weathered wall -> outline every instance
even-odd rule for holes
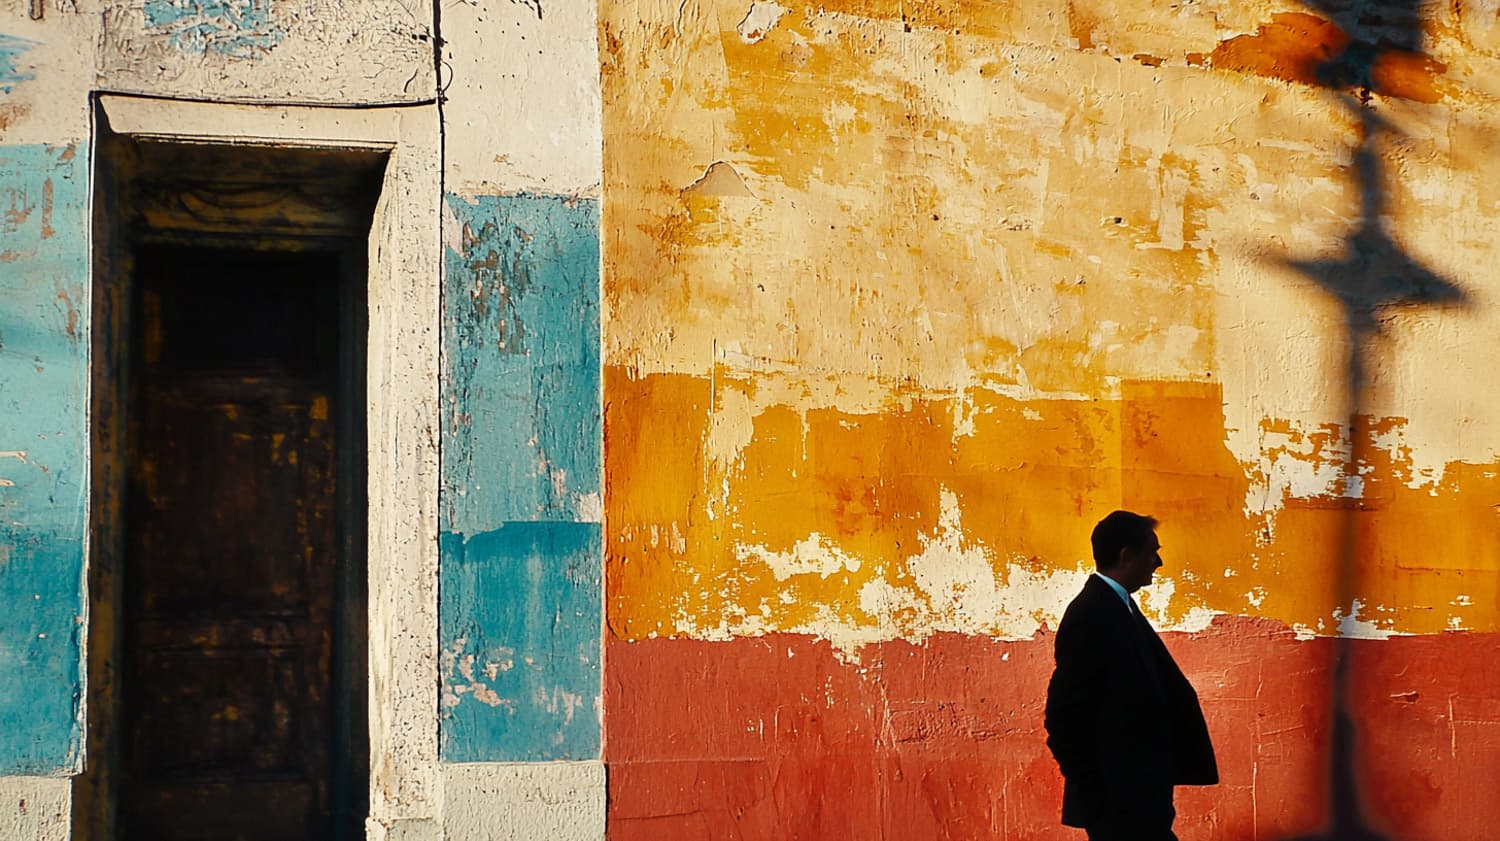
[[[68,775],[82,763],[84,586],[89,320],[89,93],[101,90],[162,100],[114,98],[118,131],[275,142],[389,141],[394,147],[371,250],[370,467],[372,834],[376,837],[599,837],[603,834],[604,776],[600,760],[602,583],[599,292],[599,96],[594,7],[458,4],[447,10],[426,2],[59,2],[6,4],[0,23],[0,178],[9,206],[0,233],[6,303],[0,345],[0,594],[11,608],[0,622],[0,667],[13,677],[0,692],[0,773]],[[15,778],[0,787],[19,813],[0,812],[9,837],[63,837],[68,781]],[[412,267],[423,267],[440,220],[444,258],[412,286]],[[229,109],[222,103],[338,106],[338,111]],[[372,121],[363,106],[413,105],[411,113]],[[429,461],[442,444],[441,487],[427,485]],[[444,122],[426,121],[441,89]],[[187,107],[166,99],[218,103]]]
[[[40,20],[29,13],[26,2],[0,5],[0,606],[0,744],[0,837],[65,838],[70,796],[66,775],[81,769],[84,703],[82,656],[86,612],[83,589],[88,481],[86,424],[89,311],[88,237],[89,131],[86,94],[91,80],[93,48],[88,18],[80,11],[45,6]]]
[[[88,348],[100,326],[90,320],[90,92],[108,90],[176,97],[255,102],[324,102],[341,106],[415,104],[406,117],[387,109],[375,135],[366,137],[370,113],[347,109],[313,127],[302,112],[183,112],[172,109],[136,113],[139,131],[248,139],[350,137],[395,145],[383,208],[401,217],[377,226],[371,264],[372,389],[380,393],[369,421],[373,455],[370,556],[382,565],[372,571],[372,732],[381,761],[373,772],[372,833],[405,825],[436,826],[441,793],[437,761],[437,632],[436,426],[439,187],[438,125],[419,105],[436,94],[429,5],[373,3],[109,3],[59,1],[6,3],[0,10],[0,186],[10,209],[1,222],[0,437],[0,585],[6,615],[0,621],[0,664],[9,676],[0,688],[0,773],[53,776],[0,778],[0,838],[67,838],[70,779],[84,763],[82,730],[104,726],[84,709],[85,564],[88,495]],[[413,266],[424,267],[420,289],[402,285]]]
[[[1500,640],[1500,530],[1495,529],[1499,387],[1483,374],[1500,335],[1489,251],[1498,232],[1492,74],[1500,47],[1491,4],[1232,4],[692,2],[606,4],[601,23],[605,134],[606,730],[611,836],[1055,838],[1060,781],[1042,745],[1040,710],[1056,620],[1088,570],[1087,529],[1119,506],[1159,515],[1167,566],[1143,601],[1204,696],[1225,782],[1180,798],[1184,838],[1279,837],[1316,830],[1330,815],[1327,769],[1335,640],[1349,638],[1362,819],[1399,838],[1486,838],[1500,811],[1477,791],[1500,783],[1500,692],[1472,679]]]
[[[505,4],[451,4],[443,11],[445,152],[442,411],[441,738],[445,791],[444,831],[453,839],[589,839],[603,836],[605,799],[601,744],[602,533],[599,296],[600,139],[596,16],[592,3],[521,2]]]
[[[88,126],[86,108],[90,47],[77,14],[37,21],[25,13],[25,4],[9,4],[0,11],[0,302],[0,486],[0,637],[0,775],[62,775],[80,768],[82,697],[81,654],[84,630],[83,580],[87,481],[86,436],[88,332]],[[57,100],[71,95],[78,104],[71,109]],[[23,793],[45,783],[16,783]]]
[[[448,199],[458,241],[448,241],[444,291],[445,406],[443,464],[443,567],[442,580],[443,756],[452,761],[596,759],[599,750],[600,478],[597,201],[550,196],[516,195]]]
[[[433,4],[411,0],[147,0],[118,2],[99,2],[100,84],[109,90],[207,100],[312,104],[399,103],[430,99],[434,94],[435,67],[431,31]]]

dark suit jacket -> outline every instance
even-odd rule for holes
[[[1056,667],[1049,684],[1045,718],[1048,745],[1065,778],[1062,823],[1077,827],[1087,826],[1107,805],[1156,796],[1176,785],[1206,785],[1218,783],[1216,759],[1196,693],[1148,622],[1132,613],[1110,586],[1092,574],[1080,594],[1072,601],[1061,620],[1055,640]]]

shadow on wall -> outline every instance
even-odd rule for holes
[[[1403,96],[1404,74],[1409,69],[1429,70],[1435,63],[1422,52],[1422,22],[1419,0],[1307,0],[1307,7],[1326,17],[1338,30],[1322,41],[1321,60],[1314,68],[1312,83],[1335,91],[1359,127],[1359,144],[1353,155],[1353,172],[1362,207],[1357,227],[1345,237],[1342,253],[1326,260],[1289,260],[1286,264],[1333,298],[1342,309],[1348,352],[1345,414],[1352,446],[1340,470],[1347,496],[1331,557],[1337,568],[1337,603],[1346,614],[1352,613],[1357,565],[1366,553],[1355,523],[1362,504],[1357,491],[1370,445],[1360,426],[1369,424],[1364,401],[1377,338],[1394,311],[1431,307],[1466,307],[1470,302],[1464,290],[1402,250],[1386,227],[1387,176],[1380,153],[1383,146],[1399,138],[1400,131],[1378,115],[1373,96]],[[1383,841],[1388,838],[1371,825],[1381,823],[1362,803],[1356,771],[1376,758],[1358,755],[1359,735],[1351,710],[1350,640],[1342,635],[1337,639],[1329,694],[1333,709],[1329,749],[1329,819],[1326,832],[1288,841]]]

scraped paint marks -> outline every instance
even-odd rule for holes
[[[1009,642],[942,633],[919,645],[893,641],[873,647],[858,665],[843,662],[830,645],[793,634],[721,643],[658,639],[633,643],[608,638],[609,837],[615,841],[669,837],[768,839],[829,838],[1069,839],[1078,832],[1058,825],[1062,781],[1045,747],[1042,715],[1053,637],[1043,633]],[[1333,640],[1300,641],[1287,627],[1264,620],[1224,618],[1200,634],[1166,634],[1163,639],[1198,689],[1217,750],[1222,781],[1216,788],[1179,788],[1177,831],[1183,838],[1252,837],[1285,838],[1315,835],[1327,822]],[[1500,781],[1500,732],[1494,725],[1500,690],[1465,676],[1500,655],[1500,634],[1460,634],[1353,643],[1349,655],[1354,717],[1366,736],[1358,747],[1360,799],[1367,817],[1399,839],[1488,839],[1500,810],[1490,793]]]
[[[597,522],[600,516],[601,447],[599,343],[599,221],[597,200],[524,195],[467,199],[450,196],[444,288],[444,381],[443,512],[447,530],[470,534],[493,529],[506,522],[537,519]]]
[[[443,536],[440,602],[440,671],[442,679],[441,756],[450,762],[575,760],[597,758],[600,744],[600,526],[592,523],[516,522],[490,532],[466,538],[449,533]]]
[[[600,739],[599,635],[602,607],[601,459],[598,202],[568,197],[523,195],[448,197],[443,308],[443,338],[440,623],[442,686],[441,754],[449,762],[597,759]]]
[[[7,34],[0,33],[0,93],[10,94],[16,85],[35,78],[35,74],[29,71],[24,71],[18,67],[18,63],[23,55],[36,45],[34,41]]]
[[[0,774],[52,774],[76,771],[80,761],[83,580],[87,470],[87,339],[88,333],[87,150],[75,145],[0,146],[0,299],[6,302],[0,313],[0,605],[0,675]]]
[[[1500,629],[1500,605],[1470,596],[1500,588],[1500,541],[1490,508],[1500,491],[1500,466],[1455,463],[1430,483],[1415,481],[1399,446],[1400,419],[1365,423],[1360,434],[1384,443],[1351,471],[1361,479],[1357,493],[1340,482],[1288,482],[1293,460],[1315,476],[1343,477],[1346,448],[1335,441],[1302,447],[1292,424],[1267,422],[1285,447],[1267,464],[1237,462],[1225,443],[1222,395],[1216,383],[1123,382],[1118,400],[1021,400],[981,388],[953,397],[895,393],[886,408],[866,413],[756,401],[778,391],[749,376],[632,375],[627,369],[608,368],[609,626],[625,640],[664,635],[716,640],[788,630],[824,637],[849,655],[871,642],[953,631],[1016,639],[1056,621],[1078,581],[1090,568],[1085,526],[1117,506],[1154,513],[1162,519],[1164,585],[1144,595],[1145,607],[1171,628],[1202,629],[1215,614],[1264,616],[1324,636],[1359,630],[1411,633]],[[1351,582],[1338,580],[1343,518],[1353,517],[1356,561]],[[1357,602],[1340,603],[1347,585]]]
[[[274,19],[271,0],[146,0],[142,8],[148,33],[167,37],[172,45],[185,53],[198,54],[213,52],[236,58],[251,58],[269,51],[285,37],[285,31]]]
[[[712,365],[806,371],[857,393],[868,379],[909,378],[928,388],[962,388],[976,376],[994,376],[1042,394],[1093,393],[1112,375],[1198,376],[1213,366],[1213,295],[1204,280],[1215,266],[1205,226],[1219,211],[1201,188],[1238,163],[1212,143],[1175,146],[1155,127],[1177,119],[1160,111],[1137,133],[1120,116],[1161,105],[1155,82],[1119,74],[1107,58],[998,47],[983,28],[1016,12],[1015,4],[841,4],[790,8],[770,27],[751,26],[747,6],[724,2],[679,21],[626,5],[605,10],[604,91],[609,153],[606,157],[607,362],[646,370],[705,373]],[[1205,99],[1223,97],[1223,80],[1186,79]],[[1098,77],[1098,96],[1077,97],[1074,81]],[[1089,127],[1079,136],[1059,130],[1070,125]],[[921,24],[947,31],[908,31]]]

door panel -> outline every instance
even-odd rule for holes
[[[254,253],[216,249],[160,248],[140,251],[136,278],[139,361],[135,380],[125,585],[121,831],[122,841],[313,841],[332,837],[333,644],[340,543],[337,522],[338,424],[332,420],[338,388],[338,264],[334,255]]]

